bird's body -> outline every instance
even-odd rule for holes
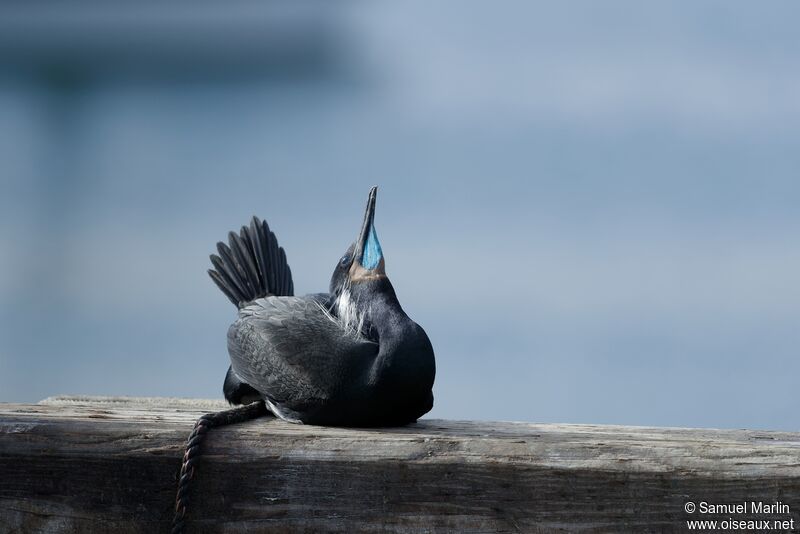
[[[293,297],[293,283],[285,255],[267,226],[256,219],[238,235],[230,233],[229,246],[218,244],[219,256],[211,256],[215,269],[210,274],[219,287],[239,308],[238,318],[228,330],[228,349],[231,362],[224,388],[225,397],[236,405],[261,398],[276,416],[294,422],[340,426],[391,426],[412,422],[430,410],[433,404],[432,388],[435,372],[433,348],[424,330],[405,314],[385,273],[383,255],[373,226],[375,191],[373,187],[359,239],[338,263],[330,284],[330,293]]]

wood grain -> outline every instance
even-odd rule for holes
[[[781,502],[790,505],[790,514],[734,517],[738,519],[793,519],[800,528],[800,433],[752,431],[426,420],[404,428],[359,430],[294,425],[266,418],[211,431],[193,489],[188,532],[477,532],[628,531],[637,532],[686,531],[685,520],[716,517],[684,512],[686,501],[718,503]],[[73,397],[49,399],[36,405],[0,404],[0,532],[168,532],[183,445],[196,416],[227,407],[221,402],[200,400]]]

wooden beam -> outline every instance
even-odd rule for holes
[[[685,531],[689,519],[794,520],[794,528],[800,528],[800,433],[781,432],[425,420],[404,428],[361,430],[292,425],[268,417],[210,431],[194,483],[187,532],[296,532],[547,532],[558,529],[592,531]],[[0,404],[0,532],[168,532],[183,445],[196,417],[205,412],[226,408],[222,402],[197,400],[74,397],[50,399],[34,405]],[[708,514],[685,512],[689,503],[783,503],[791,508],[774,513]]]

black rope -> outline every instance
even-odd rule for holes
[[[268,411],[263,401],[258,401],[245,406],[219,412],[204,414],[196,422],[187,442],[180,474],[175,505],[175,514],[171,534],[181,534],[185,526],[187,509],[189,502],[189,490],[201,452],[200,448],[207,434],[209,429],[246,421],[265,415]]]

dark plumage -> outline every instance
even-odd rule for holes
[[[228,245],[218,243],[218,255],[210,256],[214,269],[209,271],[212,280],[239,309],[238,317],[228,330],[228,347],[231,363],[224,385],[225,398],[235,405],[262,399],[274,414],[289,421],[338,426],[377,426],[406,424],[414,421],[431,409],[433,402],[432,388],[435,372],[433,348],[425,332],[403,312],[391,283],[385,273],[383,255],[374,227],[376,187],[370,193],[363,224],[357,240],[338,262],[331,279],[329,293],[294,297],[292,277],[285,254],[267,225],[256,218],[238,234],[230,232]]]

